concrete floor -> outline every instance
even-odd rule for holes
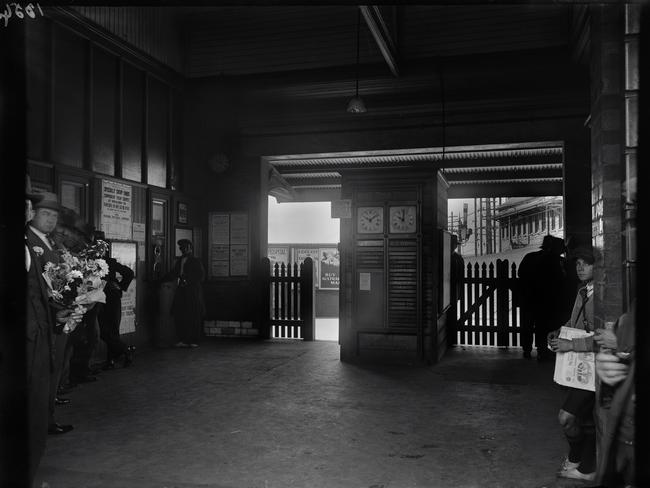
[[[50,436],[35,486],[57,488],[179,488],[202,487],[254,488],[321,488],[498,487],[503,488],[581,486],[556,480],[554,473],[565,452],[565,444],[555,417],[564,394],[552,381],[553,364],[521,359],[520,351],[483,348],[451,351],[439,365],[425,368],[362,366],[340,363],[338,345],[333,342],[236,342],[212,340],[195,350],[177,349],[154,350],[138,353],[133,367],[102,373],[98,382],[80,385],[69,396],[71,404],[56,408],[59,423],[74,423],[75,430],[62,436]]]

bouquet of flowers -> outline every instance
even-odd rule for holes
[[[103,290],[106,283],[102,278],[109,272],[108,265],[105,260],[99,257],[99,253],[107,249],[107,244],[103,241],[99,241],[94,246],[90,246],[76,255],[66,250],[60,251],[62,260],[59,264],[47,262],[44,268],[43,276],[49,288],[49,294],[54,302],[63,308],[74,309],[77,313],[84,314],[88,308],[96,303],[105,303],[106,297]],[[77,322],[71,318],[64,324],[63,333],[70,333],[75,329]]]

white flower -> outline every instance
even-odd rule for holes
[[[33,246],[33,250],[36,255],[39,256],[43,255],[44,251],[42,247],[38,246]],[[52,264],[50,263],[49,263],[47,264]]]
[[[77,278],[83,279],[83,274],[81,271],[74,269],[67,274],[67,279],[71,281]]]
[[[109,268],[107,262],[103,259],[97,259],[95,262],[99,265],[100,271],[98,274],[98,276],[102,277],[108,274],[109,270]]]

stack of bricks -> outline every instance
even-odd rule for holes
[[[204,330],[206,336],[226,337],[257,338],[259,335],[259,329],[253,327],[253,323],[250,321],[236,321],[214,320],[210,320],[208,321],[204,321]]]

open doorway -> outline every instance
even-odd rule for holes
[[[533,196],[533,197],[453,199],[448,200],[448,228],[451,234],[457,237],[458,246],[456,251],[460,256],[455,258],[456,267],[460,263],[461,269],[455,269],[455,315],[456,319],[454,343],[463,346],[522,347],[521,324],[521,300],[515,300],[515,294],[519,265],[526,254],[540,250],[545,236],[550,235],[565,241],[564,212],[563,196]]]
[[[306,257],[311,257],[314,262],[314,279],[315,295],[314,299],[315,327],[314,336],[315,340],[338,341],[339,291],[340,262],[339,255],[340,229],[339,219],[331,218],[331,202],[287,202],[279,203],[274,196],[268,196],[268,244],[267,255],[272,265],[276,263],[290,265],[302,263]]]
[[[458,236],[458,251],[464,259],[466,263],[495,263],[497,259],[506,260],[518,266],[525,254],[539,249],[545,235],[551,235],[565,240],[564,217],[564,204],[562,196],[536,196],[532,197],[451,199],[448,202],[448,230]]]

